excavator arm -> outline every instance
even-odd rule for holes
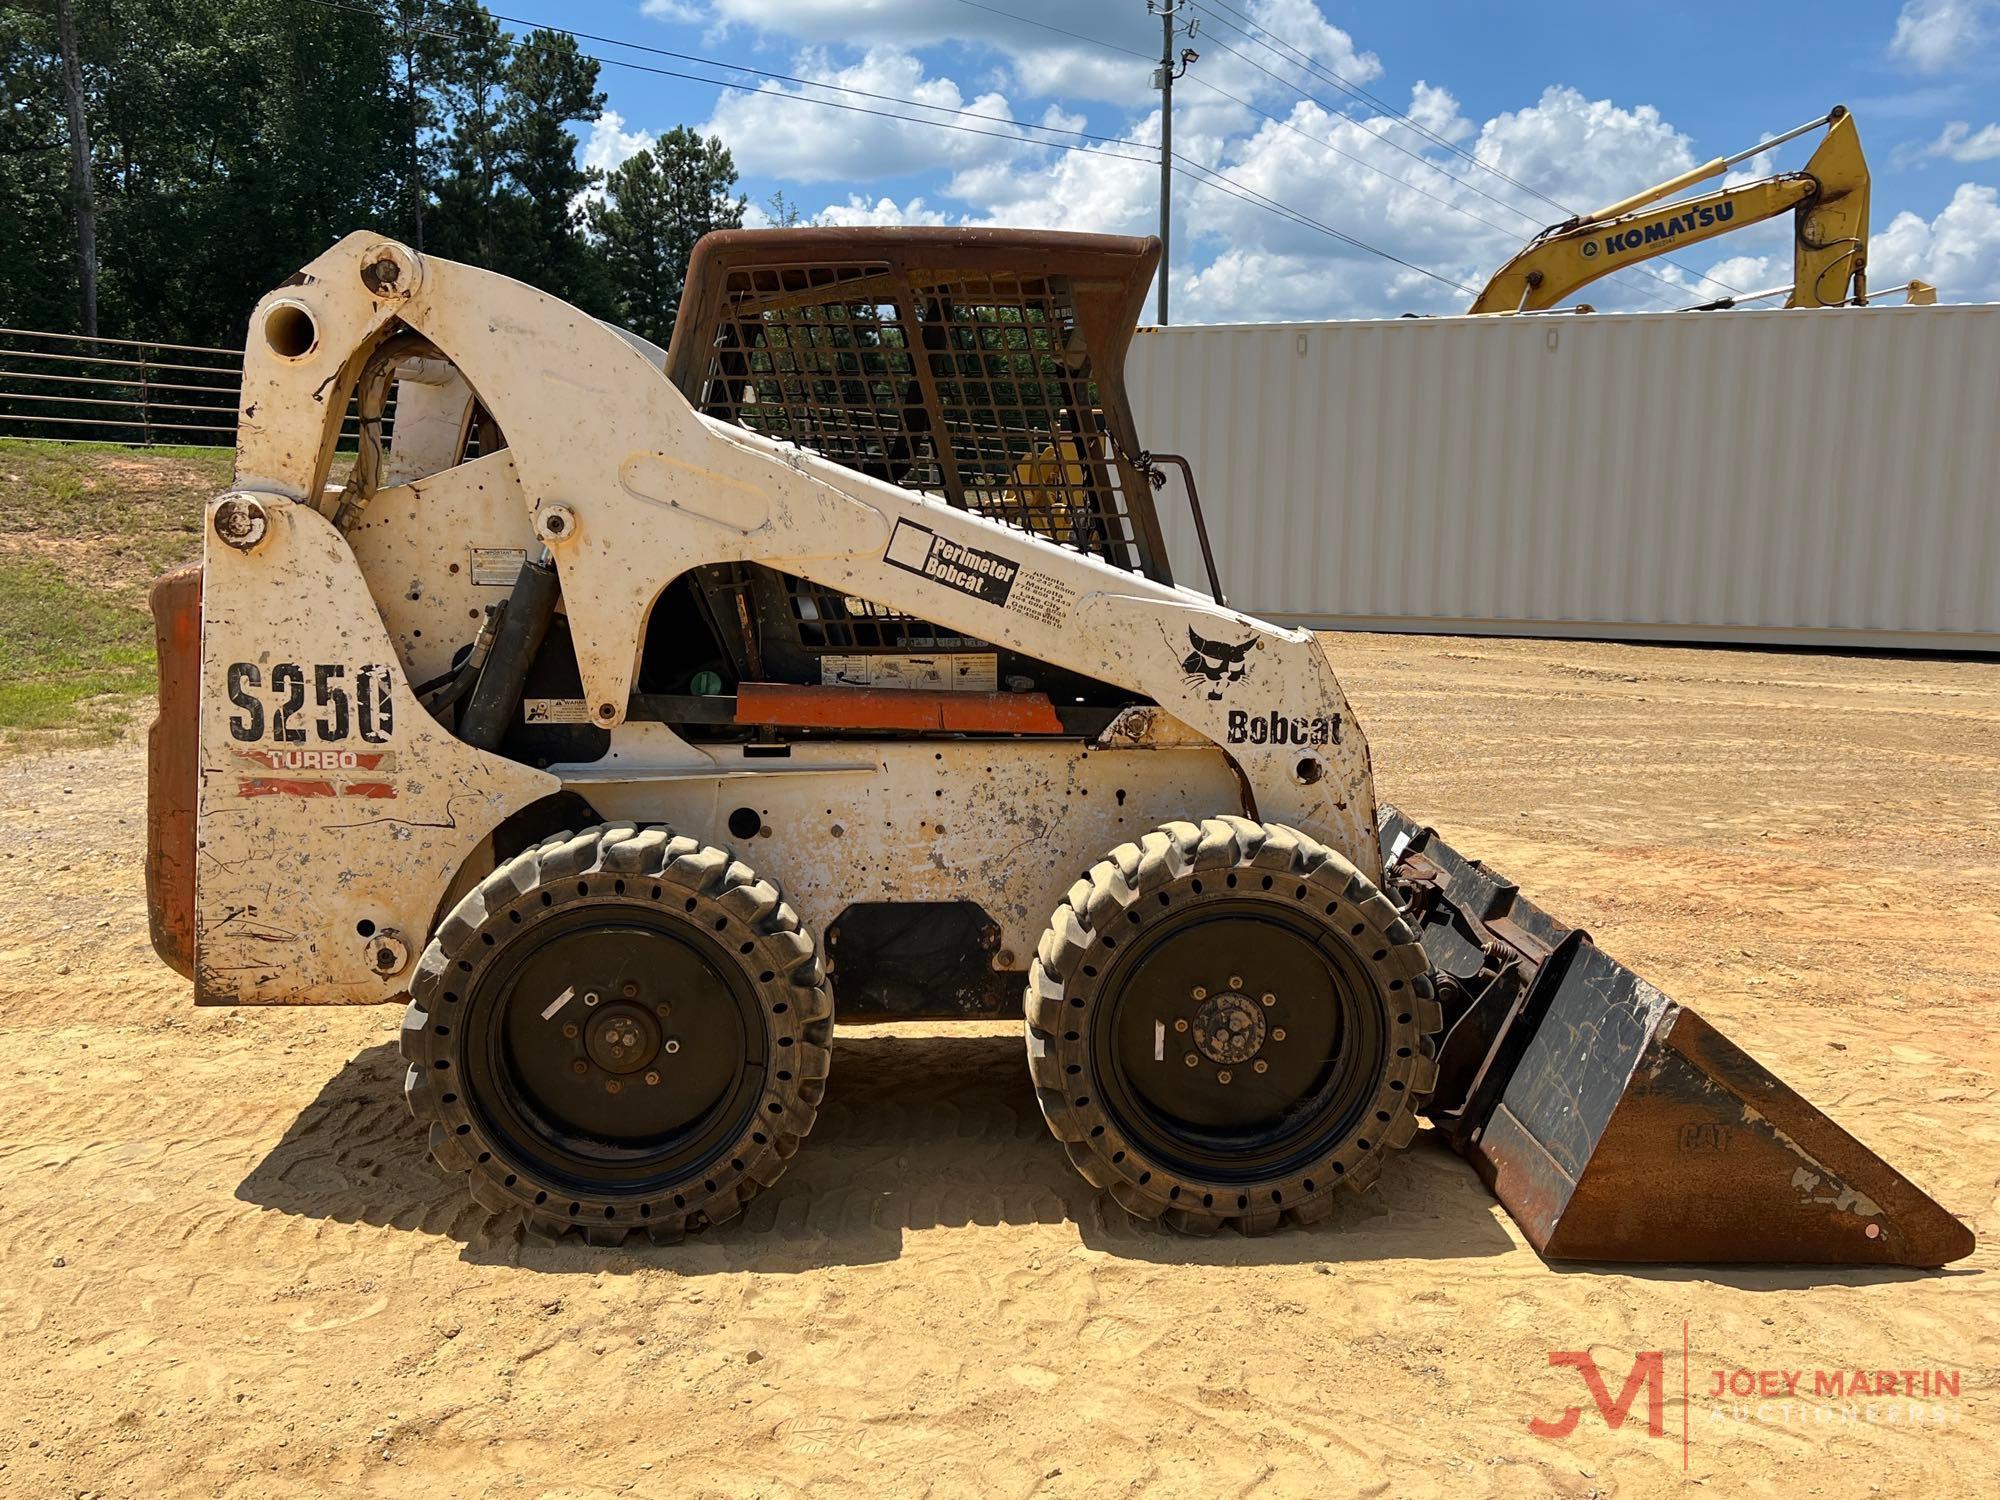
[[[1591,282],[1625,268],[1793,211],[1795,215],[1793,284],[1787,307],[1834,306],[1866,297],[1869,173],[1851,113],[1837,105],[1828,116],[1732,156],[1718,158],[1615,204],[1546,229],[1495,273],[1469,310],[1474,314],[1530,312],[1554,307]],[[1823,124],[1828,132],[1803,171],[1778,175],[1657,206],[1662,198],[1727,171],[1730,167]]]

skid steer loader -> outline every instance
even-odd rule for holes
[[[670,351],[660,351],[527,286],[362,233],[339,242],[255,308],[246,351],[235,485],[207,506],[204,562],[156,585],[161,697],[150,753],[149,881],[155,945],[206,1004],[360,1004],[405,999],[406,1098],[440,1164],[533,1235],[668,1239],[731,1219],[800,1149],[828,1084],[833,1020],[1022,1016],[1032,1088],[1075,1167],[1133,1215],[1194,1231],[1323,1221],[1429,1122],[1471,1162],[1548,1257],[1942,1264],[1971,1250],[1965,1227],[1699,1020],[1373,793],[1368,749],[1322,643],[1173,584],[1153,496],[1167,463],[1133,428],[1121,363],[1159,254],[1157,241],[1001,230],[798,230],[713,234],[696,251]]]

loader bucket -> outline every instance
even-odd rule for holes
[[[1553,1260],[1938,1266],[1969,1255],[1975,1244],[1967,1227],[1690,1010],[1519,895],[1512,883],[1460,855],[1433,833],[1385,806],[1380,822],[1387,880],[1419,926],[1446,1014],[1438,1081],[1426,1113],[1495,1193],[1537,1251]]]

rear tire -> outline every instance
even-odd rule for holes
[[[1026,992],[1028,1061],[1044,1116],[1079,1172],[1135,1216],[1199,1234],[1231,1225],[1248,1234],[1329,1217],[1338,1192],[1365,1187],[1379,1175],[1384,1157],[1413,1138],[1420,1102],[1435,1082],[1432,1039],[1442,1024],[1423,947],[1391,901],[1345,859],[1297,830],[1233,816],[1170,824],[1114,850],[1074,884],[1040,942]]]
[[[750,1197],[779,1178],[816,1116],[829,1068],[833,1005],[814,944],[776,888],[724,851],[660,828],[618,823],[555,836],[503,863],[452,909],[418,963],[402,1033],[406,1098],[414,1118],[428,1123],[431,1153],[446,1171],[466,1173],[472,1199],[495,1214],[518,1209],[530,1234],[554,1237],[576,1228],[593,1244],[616,1244],[640,1230],[664,1242],[734,1217]]]

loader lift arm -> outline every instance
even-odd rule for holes
[[[1614,272],[1792,211],[1795,215],[1793,284],[1786,307],[1825,307],[1865,300],[1870,177],[1852,114],[1837,105],[1825,116],[1728,157],[1719,157],[1618,202],[1547,228],[1494,273],[1469,310],[1474,315],[1541,311],[1553,308],[1588,284]],[[1656,206],[1663,199],[1823,125],[1828,132],[1802,171],[1785,173]]]

